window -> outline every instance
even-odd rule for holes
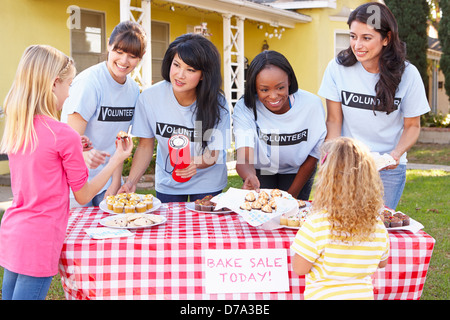
[[[339,52],[348,48],[350,44],[349,33],[349,31],[335,31],[335,56],[337,56]]]
[[[91,66],[105,60],[106,45],[105,26],[105,14],[102,12],[90,11],[81,9],[80,21],[81,29],[71,28],[71,54],[75,62],[78,73]]]
[[[151,31],[152,61],[152,80],[153,84],[163,80],[161,73],[161,68],[163,59],[166,51],[169,45],[169,24],[165,23],[152,21]]]

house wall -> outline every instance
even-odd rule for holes
[[[0,14],[0,43],[4,46],[0,53],[0,61],[2,61],[2,70],[0,80],[0,106],[2,106],[7,93],[10,88],[15,75],[16,69],[24,50],[29,46],[35,44],[47,44],[55,47],[70,56],[70,30],[65,23],[70,15],[66,12],[69,5],[76,5],[82,8],[106,12],[106,30],[107,34],[111,33],[115,25],[120,21],[119,10],[120,7],[119,0],[98,0],[94,1],[86,0],[2,0]],[[4,174],[9,172],[8,161],[0,161],[0,174]],[[4,119],[2,115],[0,118],[0,137],[3,133],[4,125]]]
[[[0,77],[0,106],[1,106],[13,80],[18,63],[26,47],[32,44],[49,44],[70,55],[70,31],[66,24],[69,16],[66,9],[71,5],[75,5],[81,8],[105,12],[106,32],[107,38],[114,28],[120,21],[120,0],[2,0],[2,10],[0,10],[0,40],[7,50],[0,50],[0,61],[2,61],[2,77]],[[249,62],[261,51],[264,39],[268,41],[269,49],[281,52],[289,59],[296,73],[300,88],[316,94],[319,88],[325,68],[334,55],[334,29],[349,29],[345,21],[331,21],[328,16],[338,14],[344,5],[353,9],[367,1],[357,0],[339,0],[336,9],[321,9],[299,10],[299,12],[312,17],[312,22],[296,24],[294,29],[285,28],[281,39],[274,38],[270,39],[265,37],[266,31],[273,32],[274,27],[264,24],[262,29],[258,28],[257,22],[248,20],[244,21],[245,37],[245,45],[244,54]],[[223,53],[223,21],[221,15],[212,11],[200,10],[193,8],[176,8],[175,11],[169,10],[169,3],[162,1],[152,1],[152,20],[166,22],[170,25],[170,42],[178,36],[190,31],[192,27],[206,21],[211,34],[210,39],[218,48],[219,52]],[[7,161],[0,161],[0,174],[9,172]],[[0,117],[0,136],[3,131],[4,120]]]

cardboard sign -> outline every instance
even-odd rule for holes
[[[229,249],[227,250],[204,250],[205,289],[207,294],[214,293],[238,293],[261,292],[278,292],[289,291],[289,284],[287,260],[287,249]]]

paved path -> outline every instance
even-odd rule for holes
[[[12,194],[10,186],[9,175],[0,176],[0,210],[5,210],[11,205],[12,199]],[[441,170],[445,171],[450,172],[450,166],[438,165],[418,164],[408,163],[407,169],[428,170]],[[228,168],[230,172],[235,172],[233,163],[228,164]]]

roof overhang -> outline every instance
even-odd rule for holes
[[[312,21],[312,17],[295,12],[277,8],[267,5],[255,3],[243,0],[170,0],[169,2],[175,3],[191,7],[218,12],[221,14],[229,14],[264,23],[267,23],[273,26],[279,26],[289,28],[294,28],[296,23],[306,23]]]
[[[305,0],[301,1],[291,1],[275,2],[268,4],[275,8],[284,9],[302,9],[325,8],[329,8],[336,9],[336,0]]]

